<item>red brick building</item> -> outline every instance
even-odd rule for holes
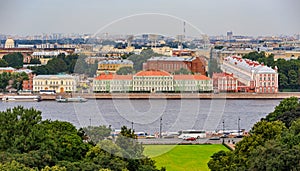
[[[153,57],[149,59],[148,59],[146,63],[143,63],[143,70],[162,70],[166,71],[170,73],[174,73],[174,72],[179,70],[182,68],[184,68],[194,73],[199,73],[203,75],[206,75],[206,70],[205,68],[206,64],[205,59],[203,59],[200,57],[192,57],[188,58],[178,57]]]
[[[33,90],[33,78],[35,75],[31,73],[29,75],[28,73],[29,80],[23,80],[22,86],[22,90]]]

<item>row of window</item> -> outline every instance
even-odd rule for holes
[[[62,80],[58,81],[60,80],[56,81],[51,81],[45,80],[47,81],[34,81],[34,85],[74,85],[74,81],[64,81]]]
[[[174,83],[172,81],[164,82],[158,81],[152,82],[154,81],[133,81],[133,85],[171,85]]]
[[[264,82],[263,83],[261,82],[258,84],[261,86],[267,87],[265,86],[272,86],[270,85],[274,86],[275,84],[273,81],[272,84],[269,82],[268,83]]]
[[[149,86],[133,86],[132,89],[135,90],[149,90],[154,89],[159,91],[166,90],[173,90],[173,86],[160,86],[155,87]],[[174,86],[177,89],[184,91],[195,90],[212,90],[212,86],[201,86],[203,87],[195,86]],[[132,87],[114,86],[116,87],[99,86],[94,86],[94,91],[108,90],[110,89],[111,91],[118,90],[128,90]]]
[[[45,87],[41,87],[35,86],[32,88],[36,91],[43,90],[45,90]],[[63,87],[64,89],[68,91],[68,90],[71,91],[73,90],[73,87]],[[52,90],[53,88],[52,86],[52,88],[50,87]]]
[[[133,81],[138,80],[173,80],[173,78],[172,77],[168,77],[164,76],[160,77],[154,76],[155,77],[149,76],[135,76],[133,79]]]

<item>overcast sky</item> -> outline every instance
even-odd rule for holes
[[[183,21],[186,21],[186,35],[202,34],[203,33],[210,35],[225,35],[227,31],[232,30],[235,35],[251,35],[255,36],[260,35],[292,35],[300,33],[300,0],[147,0],[46,0],[1,0],[0,5],[0,34],[15,34],[24,35],[46,33],[88,33],[130,34],[157,33],[171,35],[181,34],[183,31]]]

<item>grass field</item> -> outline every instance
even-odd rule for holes
[[[221,150],[229,150],[224,146],[220,144],[215,144],[213,145],[145,145],[144,154],[150,157],[156,161],[156,165],[159,169],[163,166],[166,167],[167,171],[202,171],[209,170],[207,166],[208,161],[209,161],[212,154]]]

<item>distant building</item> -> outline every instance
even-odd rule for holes
[[[227,35],[227,40],[229,41],[233,39],[233,32],[232,31],[228,31],[226,37]]]
[[[23,80],[22,86],[22,90],[31,90],[32,92],[33,88],[33,78],[35,75],[31,73],[29,75],[28,73],[28,78],[30,79],[26,80]]]
[[[4,73],[5,72],[11,73],[15,71],[17,69],[10,67],[0,67],[0,74]]]
[[[151,70],[147,71],[141,71],[134,75],[133,78],[133,91],[147,91],[151,92],[160,91],[174,91],[173,80],[173,76],[167,72],[163,71]]]
[[[196,52],[195,50],[185,49],[173,49],[172,52],[172,56],[183,57],[194,57],[196,56]]]
[[[212,80],[204,75],[174,75],[174,90],[177,92],[210,92],[214,89],[213,88]]]
[[[93,91],[96,92],[127,92],[132,91],[132,75],[118,75],[110,73],[107,74],[103,73],[94,78],[93,83]]]
[[[212,80],[213,78],[213,88],[215,93],[222,92],[238,92],[238,79],[233,76],[233,72],[232,74],[229,74],[224,72],[222,73],[213,73]]]
[[[9,38],[8,38],[5,43],[4,49],[5,48],[15,48],[15,44],[13,39]]]
[[[38,92],[41,90],[54,90],[58,93],[69,92],[75,92],[76,90],[76,80],[75,76],[67,75],[40,75],[33,77],[33,90],[34,92]]]
[[[213,89],[212,80],[204,75],[174,75],[174,76],[169,73],[165,71],[155,70],[149,70],[147,71],[141,71],[134,75],[114,75],[110,73],[108,74],[103,73],[95,78],[94,77],[93,84],[93,91],[96,92],[211,92]]]
[[[277,93],[278,91],[278,74],[277,69],[273,69],[269,67],[254,61],[248,59],[244,59],[240,57],[234,56],[228,56],[230,57],[225,58],[222,65],[221,64],[221,69],[225,72],[230,74],[234,74],[238,81],[245,85],[243,91],[261,93]]]
[[[103,60],[98,63],[97,75],[100,75],[102,73],[113,73],[113,75],[117,71],[122,67],[132,67],[133,69],[133,62],[129,60],[117,59],[115,60]]]
[[[162,70],[166,71],[170,73],[174,73],[182,68],[186,69],[191,72],[195,73],[199,73],[203,75],[206,75],[206,71],[205,67],[206,67],[205,61],[203,58],[199,57],[181,58],[183,57],[153,57],[149,59],[148,59],[146,63],[143,63],[143,70]]]

